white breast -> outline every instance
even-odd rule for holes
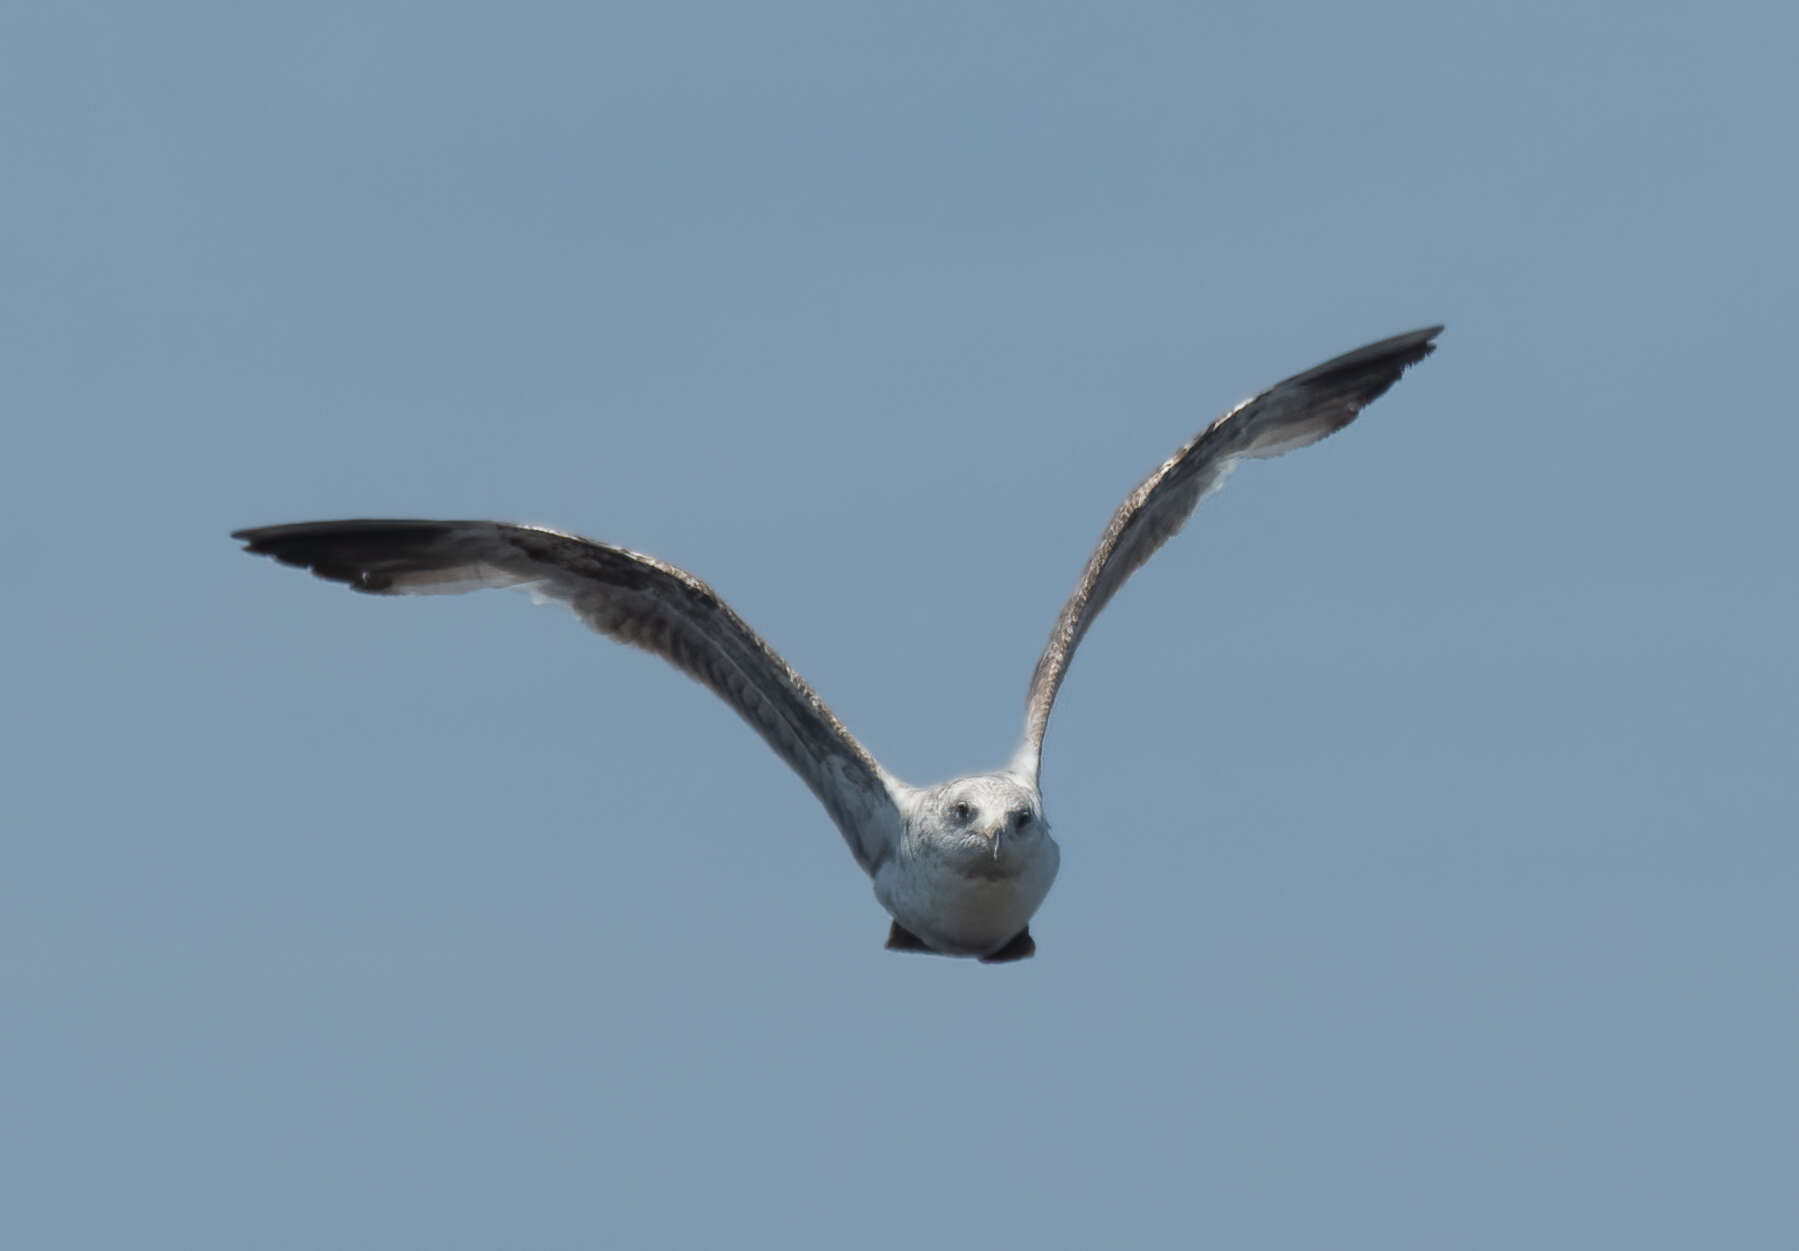
[[[1024,929],[1046,896],[1054,880],[1059,862],[1059,849],[1047,835],[1034,845],[1032,854],[1012,876],[993,878],[966,875],[947,859],[931,855],[896,854],[878,869],[874,882],[875,896],[902,926],[936,950],[955,955],[982,955],[997,950]]]

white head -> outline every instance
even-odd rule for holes
[[[910,832],[930,843],[935,851],[956,863],[965,873],[989,877],[1011,876],[1049,832],[1042,815],[1040,795],[1007,772],[962,777],[916,792],[909,816]]]

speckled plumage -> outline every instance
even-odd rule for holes
[[[1039,776],[1044,731],[1062,678],[1078,643],[1124,581],[1184,525],[1199,501],[1241,457],[1269,458],[1318,440],[1346,425],[1410,366],[1432,353],[1439,326],[1373,343],[1278,384],[1227,412],[1152,473],[1117,510],[1057,621],[1031,679],[1023,738],[1006,769],[916,789],[893,776],[852,736],[804,681],[703,582],[678,568],[639,553],[538,527],[488,521],[345,520],[262,527],[234,532],[252,551],[366,592],[382,594],[453,593],[489,587],[516,587],[568,606],[599,633],[659,655],[718,694],[793,768],[826,808],[895,923],[887,946],[1002,961],[1021,959],[1035,951],[1028,925],[1055,880],[1060,853],[1044,819]]]

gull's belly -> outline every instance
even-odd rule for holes
[[[875,879],[875,892],[881,903],[902,926],[939,952],[957,955],[985,955],[999,949],[1023,930],[1041,904],[1055,878],[1060,851],[1046,838],[1029,858],[1004,877],[965,873],[952,861],[936,857],[897,857],[882,866]]]

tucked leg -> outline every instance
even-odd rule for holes
[[[985,963],[1001,963],[1018,961],[1032,957],[1035,953],[1036,947],[1027,927],[997,951],[979,958]]]
[[[886,950],[920,952],[928,954],[936,954],[929,946],[895,921],[891,925],[889,934],[885,944]]]

